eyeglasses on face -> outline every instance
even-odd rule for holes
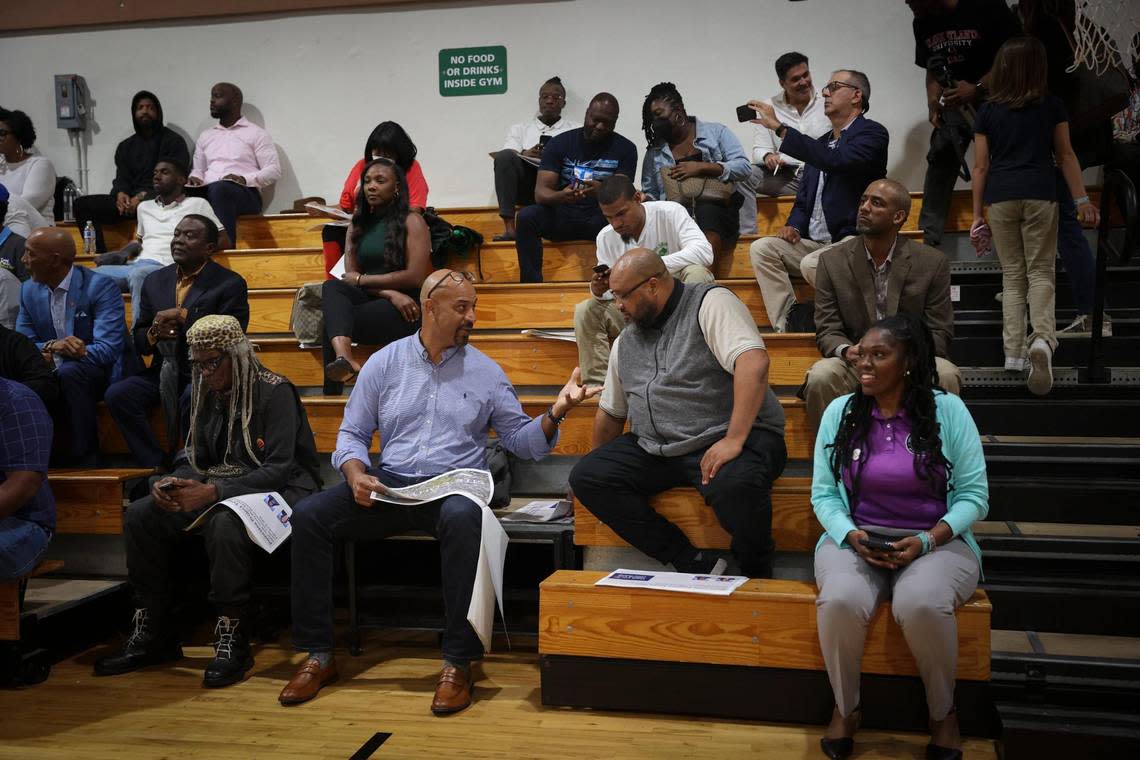
[[[446,276],[442,277],[428,292],[426,297],[430,298],[435,291],[447,282],[452,281],[457,283],[461,283],[465,281],[471,283],[475,283],[475,277],[470,272],[461,270],[448,272]]]
[[[610,292],[613,297],[617,300],[626,301],[630,295],[651,280],[657,278],[663,277],[666,272],[662,271],[649,276],[627,290],[623,293],[620,293],[611,289]]]
[[[199,372],[213,372],[217,370],[225,359],[225,354],[220,354],[214,358],[197,360],[191,358],[190,363],[191,368]]]
[[[850,83],[838,81],[831,81],[822,88],[822,92],[826,94],[833,94],[838,90],[844,88],[849,88],[855,90],[861,90],[858,86]]]

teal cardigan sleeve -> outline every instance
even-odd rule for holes
[[[948,512],[942,519],[950,526],[955,536],[968,532],[974,522],[984,519],[988,513],[988,481],[983,449],[977,427],[964,402],[955,394],[943,393],[936,396],[937,410],[946,457],[952,463],[951,486],[948,496]]]
[[[834,441],[844,409],[852,394],[847,394],[832,401],[825,411],[816,438],[814,456],[811,498],[815,514],[826,534],[832,538],[838,546],[842,546],[848,533],[857,528],[850,516],[850,509],[845,488],[832,473],[829,464],[829,452],[826,447]]]

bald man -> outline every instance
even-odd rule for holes
[[[467,620],[480,549],[482,506],[458,494],[410,509],[371,500],[370,493],[417,483],[459,468],[487,469],[485,450],[489,428],[493,427],[505,448],[521,458],[540,459],[556,445],[558,427],[571,408],[602,389],[582,387],[577,367],[549,410],[532,419],[527,416],[501,367],[468,343],[475,321],[476,292],[469,273],[443,269],[428,275],[421,289],[422,326],[415,334],[388,344],[364,363],[348,402],[331,462],[346,481],[296,504],[292,520],[292,590],[293,636],[296,649],[310,653],[278,697],[283,706],[306,702],[339,676],[333,655],[332,584],[335,542],[342,539],[378,539],[410,530],[425,530],[440,539],[446,623],[442,639],[443,663],[431,709],[437,715],[459,712],[471,703],[470,662],[482,658],[485,646]],[[368,449],[377,430],[383,442],[379,463],[373,466]]]
[[[593,240],[607,223],[595,196],[602,180],[619,173],[633,179],[637,168],[637,150],[633,143],[614,131],[619,115],[619,104],[613,95],[603,92],[594,96],[587,109],[583,127],[564,132],[552,138],[544,148],[537,176],[534,195],[536,203],[519,211],[516,227],[516,246],[521,282],[542,282],[543,240]]]
[[[650,496],[673,487],[696,487],[724,529],[732,536],[731,549],[743,573],[751,577],[771,577],[773,556],[771,487],[785,467],[784,414],[768,382],[769,359],[764,343],[746,306],[730,291],[713,283],[685,283],[675,279],[657,253],[634,249],[618,259],[609,276],[610,291],[627,324],[612,346],[605,384],[594,422],[593,451],[577,463],[569,478],[573,491],[586,507],[627,542],[663,564],[672,564],[678,572],[701,574],[719,571],[720,559],[693,545],[682,531],[650,507]],[[631,432],[621,432],[628,419]]]
[[[33,341],[49,365],[53,365],[58,372],[63,399],[59,413],[67,418],[56,422],[56,432],[70,431],[70,440],[65,454],[68,465],[93,466],[97,464],[98,445],[96,406],[110,383],[134,370],[133,354],[130,350],[122,296],[114,280],[84,267],[73,265],[76,253],[74,240],[67,230],[49,227],[34,230],[26,242],[22,261],[31,276],[22,286],[16,329]]]
[[[817,431],[824,410],[833,399],[855,390],[859,380],[855,368],[861,335],[877,320],[904,311],[920,316],[932,330],[940,387],[957,395],[961,385],[961,371],[948,359],[954,332],[954,316],[950,293],[950,266],[943,252],[900,236],[899,232],[910,212],[911,200],[907,187],[891,179],[871,181],[859,200],[856,224],[857,236],[823,252],[818,261],[815,304],[816,341],[823,358],[810,367],[803,390],[810,425]]]
[[[239,215],[261,214],[262,208],[261,190],[269,187],[280,178],[281,172],[277,150],[268,132],[242,117],[243,93],[235,84],[223,82],[213,85],[210,95],[210,115],[220,122],[201,134],[196,143],[191,173],[184,192],[188,195],[206,198],[223,224],[232,243],[237,243],[236,222]]]

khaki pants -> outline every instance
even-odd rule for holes
[[[818,360],[809,370],[806,376],[804,395],[808,420],[813,432],[818,431],[821,418],[828,405],[836,398],[854,391],[859,386],[858,375],[853,366],[845,360],[834,357]],[[939,378],[939,385],[946,391],[959,395],[961,386],[961,374],[956,365],[941,357],[936,357],[936,368]]]
[[[577,344],[582,381],[589,385],[603,385],[606,378],[610,347],[624,326],[625,320],[613,300],[600,300],[591,296],[575,306],[574,323],[575,340]],[[675,275],[680,281],[691,284],[716,281],[709,269],[700,265],[688,265]]]
[[[796,302],[795,294],[790,275],[801,277],[814,288],[819,256],[834,244],[825,244],[802,238],[794,245],[778,237],[764,237],[753,242],[750,247],[750,260],[762,294],[765,309],[771,325],[776,332],[785,332],[788,313]]]
[[[1040,337],[1054,350],[1057,344],[1055,325],[1055,271],[1057,251],[1059,208],[1056,202],[1040,200],[1013,200],[990,204],[988,215],[995,249],[1002,266],[1003,278],[1002,312],[1003,316],[1003,346],[1006,359],[1019,359],[1025,357],[1027,342],[1025,326],[1027,302],[1031,329],[1028,345]]]

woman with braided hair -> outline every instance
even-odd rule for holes
[[[672,82],[663,82],[654,86],[646,96],[642,110],[642,127],[648,142],[642,168],[642,191],[653,200],[672,200],[684,203],[717,254],[730,252],[741,232],[753,233],[756,228],[755,196],[747,186],[752,166],[738,138],[724,124],[702,121],[687,114],[681,95]],[[724,183],[737,183],[728,199],[718,201],[702,196],[686,202],[681,197],[667,197],[662,171],[672,179],[680,181],[697,178]]]
[[[923,320],[902,312],[875,322],[860,340],[856,365],[860,386],[854,393],[835,399],[826,409],[816,441],[812,495],[814,511],[825,532],[816,547],[817,616],[820,644],[837,705],[820,747],[829,758],[845,758],[853,754],[853,737],[860,719],[860,665],[869,621],[880,602],[890,601],[924,683],[933,737],[926,758],[961,758],[959,730],[953,704],[958,643],[954,609],[967,601],[976,589],[981,569],[980,551],[970,527],[988,513],[988,487],[984,457],[976,425],[960,398],[938,388],[932,336]]]
[[[344,383],[356,376],[361,366],[352,353],[352,342],[381,346],[415,333],[420,321],[419,289],[431,269],[430,233],[422,217],[410,211],[407,180],[401,167],[389,158],[377,158],[365,164],[345,250],[345,270],[340,279],[326,280],[322,287],[322,307],[325,318],[325,394],[340,394]]]
[[[170,567],[175,545],[186,536],[185,529],[216,503],[235,496],[276,492],[291,506],[320,489],[319,463],[314,438],[295,388],[286,379],[263,368],[236,318],[228,315],[207,315],[197,320],[186,333],[192,371],[191,419],[184,460],[176,463],[174,474],[154,482],[149,495],[128,505],[124,522],[128,577],[136,605],[133,631],[123,647],[95,662],[95,675],[115,675],[182,658],[178,635],[170,615],[174,601]],[[216,509],[198,530],[204,539],[210,565],[210,600],[217,609],[215,655],[204,671],[203,686],[220,688],[240,681],[253,664],[248,627],[248,607],[252,591],[253,545],[236,513],[228,509]]]

